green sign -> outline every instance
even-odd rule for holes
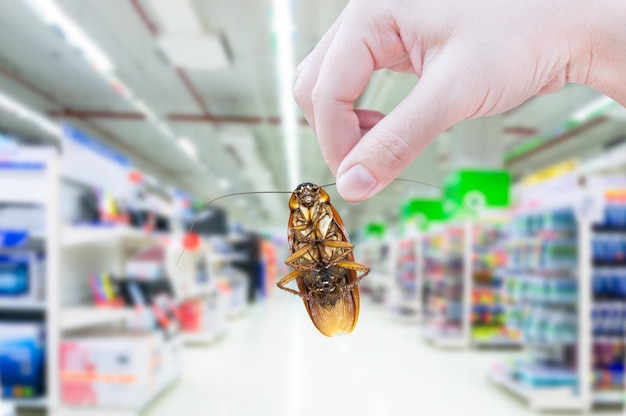
[[[509,172],[500,170],[461,169],[449,175],[444,182],[444,198],[443,209],[445,218],[473,217],[486,208],[504,208],[510,205],[510,199],[511,178]]]
[[[401,205],[400,212],[401,221],[405,228],[415,227],[418,229],[425,231],[430,223],[443,220],[444,219],[443,204],[443,200],[437,199],[411,198]]]
[[[374,222],[366,224],[365,228],[364,233],[366,237],[372,237],[383,238],[385,234],[386,230],[386,226],[384,223],[380,222]]]

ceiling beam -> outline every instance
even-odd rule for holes
[[[601,116],[585,123],[575,128],[555,137],[550,140],[526,153],[511,159],[505,163],[505,167],[509,168],[537,154],[564,142],[577,135],[591,128],[606,122],[611,119],[607,116]]]
[[[174,122],[193,122],[226,123],[256,124],[265,123],[279,125],[282,119],[278,117],[271,117],[265,118],[257,116],[221,115],[217,115],[209,113],[205,114],[191,113],[173,113],[165,116],[167,119]],[[139,121],[146,119],[145,114],[138,112],[121,112],[101,110],[86,110],[64,109],[62,110],[53,110],[48,112],[48,116],[56,118],[99,119]],[[298,122],[304,126],[308,125],[307,120],[303,118]]]
[[[118,150],[124,153],[145,167],[152,166],[153,173],[161,173],[156,176],[170,177],[174,173],[168,168],[161,165],[158,161],[143,154],[140,154],[130,147],[118,136],[109,130],[101,126],[96,124],[91,120],[87,118],[81,118],[80,121],[89,129],[97,133],[104,142],[110,144]],[[52,111],[54,112],[71,114],[74,113],[79,113],[58,100],[54,95],[35,84],[24,78],[16,72],[12,71],[6,67],[0,66],[0,73],[9,79],[50,104],[62,109]],[[197,193],[198,191],[194,186],[185,181],[184,187],[191,189]],[[129,114],[134,116],[134,112]]]
[[[505,126],[503,129],[504,134],[516,135],[521,136],[532,136],[536,135],[538,131],[537,129],[532,127],[516,126]]]

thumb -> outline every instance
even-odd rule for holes
[[[365,134],[346,156],[339,166],[337,173],[337,189],[342,198],[351,201],[359,201],[369,198],[380,191],[396,177],[439,135],[448,128],[463,118],[464,100],[468,97],[463,95],[459,85],[453,85],[459,77],[458,66],[445,59],[438,59],[426,68],[419,82],[404,100]]]

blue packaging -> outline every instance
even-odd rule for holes
[[[0,253],[0,297],[5,296],[16,297],[28,295],[31,290],[29,277],[30,275],[32,260],[32,256],[27,253]]]
[[[44,328],[42,323],[0,323],[0,377],[2,381],[2,393],[4,397],[27,398],[40,396],[44,394],[45,352]]]

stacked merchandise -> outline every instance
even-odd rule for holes
[[[372,300],[377,303],[384,303],[388,295],[388,289],[391,272],[390,271],[390,249],[391,243],[385,240],[376,238],[370,238],[357,245],[355,255],[359,263],[366,265],[370,268],[370,273],[359,285],[361,293],[369,295]]]
[[[592,276],[593,303],[592,308],[593,362],[594,389],[598,398],[615,396],[619,398],[625,389],[624,376],[626,329],[626,203],[625,194],[616,192],[607,195],[604,222],[593,226],[592,243],[593,271]]]
[[[573,211],[569,209],[561,209],[518,216],[514,222],[513,236],[509,245],[509,260],[505,286],[508,300],[506,325],[520,333],[528,353],[524,358],[514,360],[504,370],[513,379],[529,387],[576,387],[578,383],[576,368],[577,323],[578,319],[577,303],[577,225]]]
[[[35,204],[3,204],[0,208],[0,380],[2,387],[0,397],[27,400],[44,397],[46,392],[45,374],[46,360],[46,346],[45,323],[47,319],[46,308],[46,253],[44,241],[41,237],[45,231],[45,216],[43,206]]]
[[[61,398],[64,405],[79,406],[98,406],[112,408],[122,408],[141,409],[157,394],[179,376],[180,368],[180,352],[178,345],[166,342],[160,334],[153,332],[115,330],[105,331],[101,329],[97,331],[87,331],[69,336],[61,342],[60,359]]]
[[[45,381],[45,361],[46,357],[45,344],[45,330],[42,322],[22,321],[0,322],[0,380],[2,384],[1,396],[7,398],[30,399],[43,396],[46,390]]]
[[[471,336],[473,345],[486,346],[515,346],[519,344],[510,334],[505,323],[505,309],[502,297],[503,280],[501,274],[502,269],[506,266],[507,258],[506,248],[504,244],[508,236],[506,219],[492,218],[485,218],[474,225],[472,234],[473,240],[473,263],[472,272],[473,278],[471,290],[472,304],[472,316],[471,320],[472,326]]]
[[[510,242],[509,261],[505,285],[506,294],[511,304],[507,308],[507,325],[518,330],[526,350],[525,356],[497,366],[491,375],[493,381],[526,398],[536,410],[586,410],[595,404],[620,405],[624,403],[624,350],[626,311],[626,237],[626,195],[623,178],[589,177],[588,181],[594,181],[593,186],[581,189],[579,178],[566,179],[554,183],[564,188],[558,206],[542,206],[540,201],[554,201],[553,197],[528,199],[537,205],[518,215],[514,225],[514,235]]]
[[[124,267],[124,277],[110,273],[92,274],[90,280],[93,299],[96,307],[112,309],[133,309],[133,313],[129,315],[127,328],[101,328],[79,329],[65,332],[60,344],[59,363],[60,392],[62,405],[74,407],[79,406],[130,409],[141,409],[159,393],[179,377],[181,368],[179,335],[180,318],[173,288],[165,273],[165,248],[158,243],[139,250],[126,261]]]
[[[392,312],[397,316],[410,318],[419,317],[420,311],[420,301],[421,285],[418,276],[418,258],[419,254],[418,249],[419,240],[415,238],[408,238],[397,241],[395,247],[395,278],[393,284],[392,296],[389,300],[389,306]]]
[[[423,295],[425,311],[425,321],[424,336],[433,341],[442,340],[459,340],[464,338],[463,301],[464,303],[463,289],[465,260],[464,252],[466,231],[464,227],[451,224],[424,235],[423,243],[424,265],[424,288]]]

